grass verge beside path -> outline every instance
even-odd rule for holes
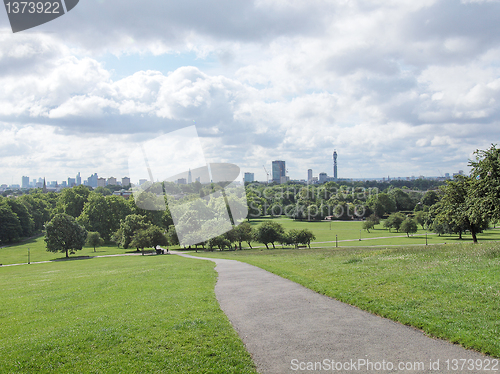
[[[429,335],[445,339],[496,357],[500,357],[500,245],[492,242],[477,245],[467,244],[453,244],[416,247],[366,248],[279,250],[258,250],[227,252],[203,253],[201,256],[234,259],[254,265],[301,284],[310,289],[376,314],[423,330]]]
[[[213,263],[166,255],[157,256],[105,258],[0,268],[0,366],[2,372],[63,373],[116,373],[120,372],[167,373],[256,373],[250,357],[227,318],[220,309],[214,293],[216,274]]]

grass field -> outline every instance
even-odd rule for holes
[[[448,340],[496,357],[500,357],[500,244],[491,242],[475,245],[469,243],[411,247],[317,249],[290,249],[231,251],[199,254],[203,256],[233,259],[252,264],[301,284],[313,290],[374,313],[421,329],[430,335]]]
[[[261,218],[250,221],[254,228],[268,220],[272,220],[283,225],[286,230],[295,229],[309,229],[316,235],[316,239],[311,243],[311,247],[324,248],[336,247],[336,238],[338,247],[353,246],[374,246],[407,245],[426,244],[426,231],[419,228],[418,232],[408,237],[404,233],[386,230],[382,228],[382,224],[378,225],[368,233],[362,227],[362,221],[347,221],[317,222],[297,221],[287,218]],[[0,264],[28,263],[28,247],[30,250],[30,262],[48,261],[65,258],[65,254],[47,252],[43,236],[38,238],[30,239],[22,243],[0,248]],[[70,257],[133,253],[136,252],[134,248],[124,249],[112,244],[96,248],[96,253],[91,247],[85,247]],[[458,235],[449,235],[439,236],[432,233],[427,233],[427,244],[435,244],[460,242]],[[478,234],[479,241],[500,241],[500,229],[494,229]],[[463,235],[463,242],[472,241],[471,235]],[[252,242],[252,247],[264,247],[263,243]],[[178,249],[180,246],[170,246],[171,249]],[[246,243],[242,243],[243,247],[248,247]],[[274,243],[278,247],[282,247],[278,243]],[[363,240],[359,241],[360,235]]]
[[[0,268],[0,372],[5,373],[120,373],[256,373],[252,360],[226,317],[220,309],[214,293],[216,274],[211,263],[167,255],[102,258]]]
[[[362,229],[363,221],[321,221],[317,222],[297,221],[287,218],[262,218],[249,221],[255,227],[270,219],[271,220],[280,223],[286,230],[295,229],[309,229],[315,234],[316,238],[310,245],[316,247],[335,247],[336,243],[336,239],[339,247],[346,246],[377,246],[426,244],[426,231],[428,244],[439,244],[459,241],[459,235],[447,235],[439,236],[423,229],[419,226],[418,232],[407,237],[405,233],[387,230],[383,228],[383,223],[376,225],[374,230],[367,231]],[[492,229],[478,235],[479,240],[485,240],[489,241],[496,240],[500,241],[500,229]],[[463,234],[462,242],[472,241],[471,235]],[[255,242],[251,245],[263,247],[263,244]]]

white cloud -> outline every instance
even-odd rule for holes
[[[263,165],[274,159],[286,159],[292,177],[303,177],[307,168],[330,170],[331,154],[336,147],[342,158],[342,176],[381,176],[389,166],[392,174],[436,174],[437,168],[464,168],[471,150],[487,146],[498,135],[500,88],[500,27],[495,16],[500,9],[498,2],[408,1],[340,1],[327,4],[323,1],[283,0],[244,2],[149,2],[145,4],[123,0],[120,4],[91,0],[81,3],[68,15],[27,32],[14,34],[0,33],[0,118],[5,125],[2,161],[28,171],[28,165],[49,165],[46,160],[57,159],[59,170],[69,170],[64,164],[74,166],[71,143],[84,147],[87,140],[114,152],[155,136],[196,123],[208,159],[235,162],[263,177]],[[141,70],[116,81],[101,61],[102,55],[112,53],[120,56],[182,54],[194,51],[199,59],[216,59],[219,65],[204,69],[196,66],[185,66],[167,71]],[[26,158],[16,155],[21,146],[18,140],[23,131],[43,139],[58,150],[29,146]],[[105,154],[97,152],[98,157],[86,152],[85,163],[107,171]],[[109,170],[118,170],[121,163],[111,160]],[[118,137],[128,145],[115,146]]]

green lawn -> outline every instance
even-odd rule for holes
[[[0,371],[10,373],[122,373],[256,373],[253,362],[227,318],[220,309],[214,293],[216,274],[213,263],[206,261],[195,261],[171,255],[166,256],[145,256],[102,258],[0,268]]]
[[[496,357],[500,357],[500,245],[494,241],[475,245],[466,243],[426,246],[373,248],[288,249],[231,251],[198,254],[203,256],[234,259],[252,264],[301,284],[313,290],[374,313],[423,330],[430,335],[451,341]]]
[[[376,225],[374,230],[367,231],[362,229],[363,221],[333,221],[329,222],[323,221],[316,222],[298,221],[287,218],[260,218],[249,221],[255,227],[268,220],[272,220],[281,224],[286,230],[295,229],[309,229],[315,234],[316,238],[310,245],[314,247],[335,247],[336,238],[338,247],[347,246],[373,246],[425,244],[426,240],[426,231],[428,244],[437,244],[454,242],[459,241],[459,235],[449,235],[439,236],[423,229],[419,226],[418,232],[407,237],[405,233],[392,230],[383,229],[383,223]],[[500,241],[500,229],[492,229],[478,235],[479,240],[496,240]],[[463,241],[472,241],[472,236],[463,234]],[[261,243],[253,242],[251,247],[263,247]],[[279,243],[274,243],[277,247]]]

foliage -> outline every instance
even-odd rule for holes
[[[0,242],[5,243],[14,241],[18,239],[22,234],[22,228],[19,220],[17,215],[13,212],[9,204],[7,204],[3,198],[0,202]]]
[[[115,240],[117,241],[117,244],[121,245],[124,249],[128,249],[131,245],[131,242],[134,236],[136,231],[148,228],[149,225],[146,221],[145,217],[135,214],[131,214],[121,221],[119,231],[118,229],[117,235],[114,235]]]
[[[391,228],[395,229],[398,233],[401,226],[401,225],[405,219],[404,215],[398,212],[394,212],[396,213],[392,213],[384,223],[384,227],[389,229],[389,232]]]
[[[96,247],[98,247],[104,244],[104,240],[103,240],[98,232],[88,232],[87,235],[86,245],[90,246],[94,248],[94,252],[96,252]]]
[[[260,225],[257,229],[255,233],[255,239],[259,242],[263,243],[269,250],[268,244],[271,243],[275,249],[274,243],[280,241],[281,237],[284,233],[284,229],[282,225],[276,222],[267,221]]]
[[[72,255],[77,250],[81,250],[86,241],[87,231],[75,221],[73,217],[64,213],[60,213],[55,215],[50,222],[46,224],[46,235],[45,240],[47,247],[47,251],[52,252],[65,252],[67,258],[70,251]]]
[[[405,232],[409,238],[409,234],[412,233],[412,234],[417,232],[418,231],[417,224],[412,218],[408,217],[402,222],[402,223],[400,228],[402,232]]]

